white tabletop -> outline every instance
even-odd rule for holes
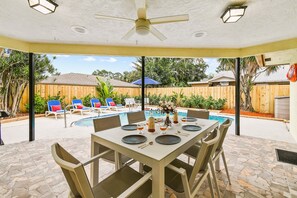
[[[153,145],[148,146],[143,149],[139,148],[139,144],[135,145],[127,144],[122,142],[122,138],[128,135],[138,134],[138,131],[126,131],[120,128],[115,128],[96,133],[92,134],[92,135],[111,142],[132,151],[156,160],[160,160],[164,158],[176,150],[182,145],[183,145],[194,138],[198,136],[202,133],[206,131],[217,123],[217,121],[201,119],[199,119],[198,122],[190,122],[186,123],[172,124],[172,128],[166,130],[166,134],[170,134],[178,136],[181,138],[181,142],[173,145],[163,145],[156,142],[155,138],[161,135],[160,130],[157,123],[155,126],[156,130],[154,133],[149,133],[145,127],[143,135],[148,138],[146,142],[154,141]],[[202,128],[200,131],[186,131],[182,129],[182,125],[189,124],[196,124]],[[188,136],[175,134],[178,130],[184,134],[189,134]]]

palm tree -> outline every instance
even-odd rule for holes
[[[241,108],[248,111],[254,111],[254,109],[252,105],[252,99],[250,93],[252,89],[254,82],[259,75],[265,72],[267,76],[271,73],[275,72],[280,67],[278,66],[268,66],[264,68],[260,66],[259,65],[254,55],[249,57],[246,57],[241,59],[240,73],[240,88],[241,104]],[[235,59],[221,58],[218,59],[219,65],[216,70],[217,72],[222,71],[232,71],[235,78]]]
[[[98,83],[97,81],[96,91],[99,98],[104,105],[105,103],[106,98],[112,98],[114,96],[114,92],[113,87],[108,81],[105,82],[99,79],[101,78],[97,77],[96,76]]]

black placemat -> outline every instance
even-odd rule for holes
[[[137,130],[137,125],[135,124],[129,124],[127,125],[123,125],[121,128],[124,130],[132,131],[133,130]]]
[[[181,140],[181,138],[177,136],[173,135],[165,134],[167,135],[162,135],[155,138],[155,141],[160,144],[167,145],[171,145],[179,143]]]
[[[134,134],[136,135],[129,135],[122,138],[122,142],[126,143],[127,144],[139,144],[143,143],[147,141],[147,137],[143,136],[144,135],[140,135]]]
[[[200,131],[202,128],[200,126],[196,125],[185,125],[181,127],[183,128],[181,129],[188,131],[193,131],[191,132],[196,131]]]
[[[278,161],[287,163],[295,165],[297,165],[297,154],[296,152],[288,151],[280,149],[276,149],[276,153]]]
[[[197,121],[197,118],[193,117],[183,117],[182,120],[184,122],[193,122]]]

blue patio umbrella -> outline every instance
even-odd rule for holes
[[[148,77],[145,77],[144,81],[145,79],[145,85],[156,85],[161,84],[161,83]],[[141,85],[142,85],[142,79],[141,78],[137,80],[133,82],[132,83],[132,84]]]
[[[144,80],[144,84],[147,85],[156,85],[161,84],[161,83],[148,77],[145,77]],[[142,85],[142,79],[141,78],[137,80],[133,82],[132,83],[132,84],[141,85]]]

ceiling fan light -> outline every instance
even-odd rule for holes
[[[228,7],[228,8],[221,17],[221,19],[222,19],[224,23],[234,23],[238,21],[244,14],[245,12],[245,8],[246,10],[247,6],[235,6],[231,7]]]
[[[145,35],[149,34],[150,30],[150,25],[148,21],[149,20],[142,19],[138,19],[136,22],[136,32],[140,35]]]
[[[58,4],[57,4],[54,2],[50,0],[28,0],[29,6],[34,9],[42,13],[43,14],[49,14],[55,12],[56,8],[57,6],[58,8]]]
[[[149,34],[149,28],[145,26],[138,26],[140,27],[136,27],[136,32],[140,35],[145,35]]]

